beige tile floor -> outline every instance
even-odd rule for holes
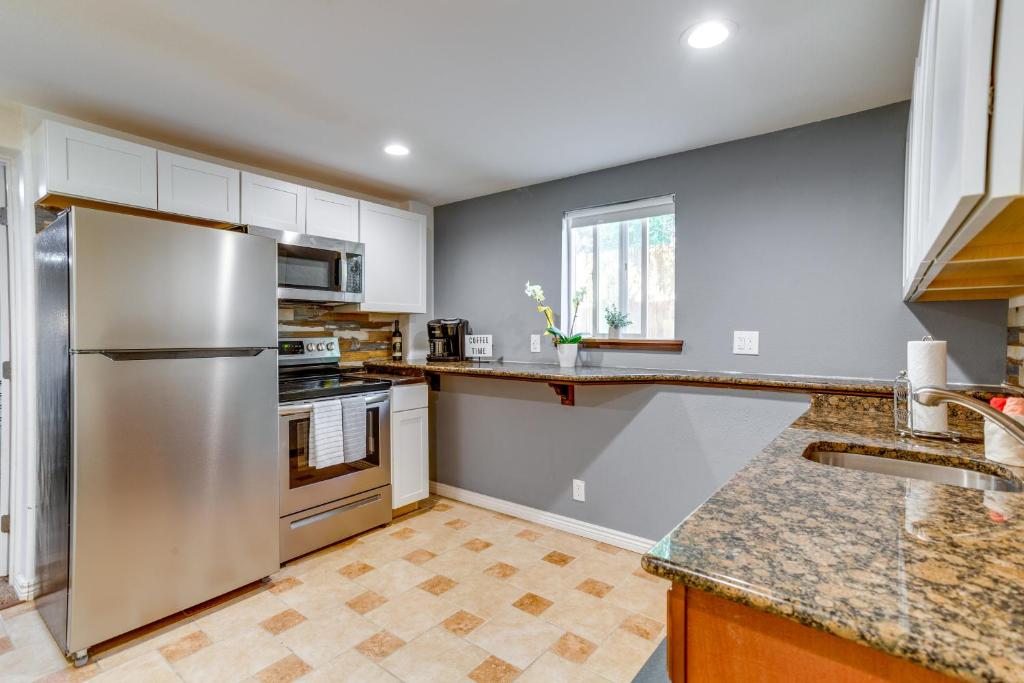
[[[191,683],[249,681],[358,682],[491,681],[624,683],[631,680],[663,637],[666,582],[644,573],[639,564],[639,555],[525,521],[445,499],[432,499],[431,508],[287,565],[274,576],[271,584],[98,654],[88,666],[77,670],[69,668],[30,603],[0,611],[0,681],[167,681]]]

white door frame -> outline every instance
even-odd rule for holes
[[[6,164],[7,188],[7,271],[5,275],[9,290],[9,351],[11,363],[11,380],[7,382],[9,430],[9,474],[10,528],[7,565],[0,569],[20,599],[32,599],[39,588],[35,570],[35,508],[36,490],[35,417],[35,356],[34,273],[33,258],[34,208],[30,197],[33,178],[27,140],[23,140],[23,150],[0,147],[0,163]]]
[[[7,180],[6,164],[0,159],[0,208],[6,209],[4,217],[0,217],[0,361],[5,368],[9,367],[10,355],[10,310],[9,301],[10,285],[9,281],[10,267],[8,244],[8,227],[10,206],[13,202],[7,200],[12,195]],[[11,463],[10,446],[11,413],[10,408],[10,381],[0,374],[0,514],[10,520]],[[9,575],[9,561],[10,534],[0,529],[0,576]]]

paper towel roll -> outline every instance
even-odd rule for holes
[[[945,387],[947,380],[947,345],[945,341],[924,340],[908,342],[907,355],[908,377],[914,390],[927,386]],[[943,404],[938,406],[925,406],[915,401],[913,405],[913,429],[935,432],[944,432],[948,430],[947,413],[947,406]]]

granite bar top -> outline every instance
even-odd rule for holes
[[[848,443],[861,452],[956,465],[1024,482],[1024,468],[1009,468],[984,460],[981,442],[957,443],[900,438],[894,434],[888,400],[814,395],[810,410],[782,433],[734,477],[643,557],[643,567],[652,573],[916,662],[928,668],[971,681],[1024,681],[1024,493],[984,491],[841,468],[804,459],[803,454],[812,445],[834,450]]]
[[[605,384],[628,383],[696,385],[795,392],[871,396],[892,396],[892,380],[885,380],[799,375],[758,374],[685,370],[576,366],[572,368],[563,368],[555,364],[515,362],[488,362],[480,363],[472,361],[447,362],[367,360],[364,367],[374,372],[413,375],[431,373],[557,383],[588,384]],[[950,385],[951,388],[967,392],[978,397],[986,398],[1004,389],[998,387],[986,386]]]

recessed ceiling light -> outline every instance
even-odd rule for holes
[[[383,150],[388,154],[394,156],[403,156],[408,155],[410,151],[409,148],[401,144],[394,143],[386,146]]]
[[[699,23],[689,28],[683,33],[682,38],[691,48],[704,49],[716,46],[725,41],[736,28],[736,24],[726,20],[712,20]]]

